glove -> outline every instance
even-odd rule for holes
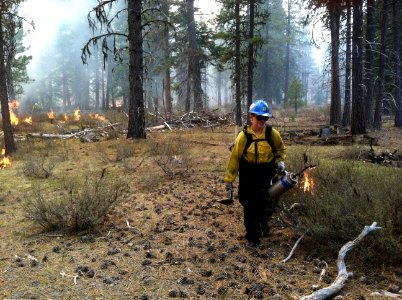
[[[279,161],[277,164],[277,173],[282,175],[285,174],[286,170],[285,163],[284,161]]]
[[[233,183],[231,182],[226,182],[226,191],[230,191],[228,190],[233,191],[234,190]]]

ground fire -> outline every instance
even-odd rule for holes
[[[11,163],[8,157],[5,156],[5,149],[2,149],[1,154],[2,157],[0,161],[0,169],[1,169],[11,166]]]
[[[314,181],[313,177],[309,174],[308,170],[306,170],[303,175],[303,180],[301,184],[301,188],[302,186],[304,193],[309,192],[313,194],[313,190],[315,182]]]

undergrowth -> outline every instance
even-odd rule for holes
[[[24,204],[24,208],[28,218],[32,220],[35,224],[39,225],[46,230],[71,230],[73,231],[82,230],[101,225],[108,214],[122,197],[124,191],[126,186],[123,180],[109,177],[103,169],[101,174],[97,179],[90,175],[84,177],[84,179],[68,179],[64,180],[59,188],[54,188],[54,191],[43,190],[37,184],[33,187]]]
[[[368,163],[339,160],[319,160],[314,170],[310,171],[315,183],[313,191],[304,193],[302,189],[294,189],[283,196],[282,201],[290,206],[294,202],[300,203],[303,209],[298,218],[298,227],[301,232],[309,230],[313,242],[311,246],[318,248],[326,248],[338,251],[346,241],[354,240],[366,225],[371,225],[375,220],[382,229],[370,234],[376,237],[370,237],[358,253],[363,260],[370,260],[382,263],[392,263],[401,259],[402,239],[401,241],[402,227],[402,172],[397,168],[386,167]]]

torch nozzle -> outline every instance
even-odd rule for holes
[[[304,168],[298,173],[294,176],[299,177],[302,173],[308,169],[312,169],[316,167],[316,165],[310,165]]]

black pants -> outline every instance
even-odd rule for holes
[[[246,239],[257,244],[263,232],[269,232],[268,222],[275,210],[277,203],[277,199],[269,196],[268,190],[270,186],[270,181],[275,173],[275,165],[271,163],[255,165],[251,165],[246,162],[241,162],[239,173],[239,200],[243,207],[244,211],[244,224],[246,231]]]

